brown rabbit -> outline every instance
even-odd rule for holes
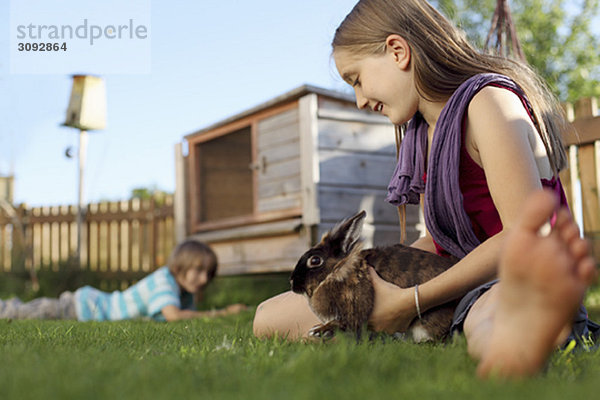
[[[359,339],[362,329],[372,311],[374,302],[374,292],[367,268],[371,265],[383,279],[405,288],[426,282],[452,266],[459,259],[442,257],[431,253],[399,244],[363,250],[360,241],[360,236],[366,212],[362,211],[352,217],[343,221],[323,236],[322,240],[301,257],[291,275],[291,284],[293,292],[307,296],[311,309],[324,323],[312,328],[308,335],[323,337],[332,335],[335,329],[354,332]],[[416,342],[428,340],[441,340],[448,335],[456,305],[456,301],[433,308],[422,314],[422,320],[416,318],[409,327],[408,332]]]

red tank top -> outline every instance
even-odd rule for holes
[[[490,193],[484,171],[472,158],[466,149],[464,137],[465,133],[465,124],[463,121],[463,139],[461,143],[460,153],[459,176],[459,183],[463,198],[463,206],[470,220],[474,232],[477,238],[482,242],[500,232],[503,228],[501,220]],[[556,176],[550,180],[546,179],[541,179],[542,186],[555,192],[562,206],[568,207],[565,194],[561,182]],[[434,241],[437,254],[444,256],[449,256],[449,254]],[[554,215],[550,223],[554,224]],[[532,116],[527,109],[530,117]]]
[[[464,143],[461,146],[461,157],[459,169],[460,173],[459,182],[463,198],[463,206],[470,220],[474,232],[478,239],[482,242],[500,232],[503,227],[499,214],[494,204],[488,188],[484,170],[473,160],[466,150]],[[542,186],[555,192],[560,201],[561,206],[568,207],[563,188],[559,178],[554,177],[550,180],[546,179],[541,179]],[[434,241],[437,254],[444,256],[450,255]],[[553,226],[555,217],[553,216],[551,223]]]

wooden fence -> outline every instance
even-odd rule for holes
[[[104,279],[115,279],[123,281],[137,278],[143,274],[165,264],[175,244],[173,208],[173,196],[167,196],[160,199],[155,198],[146,200],[134,199],[126,201],[90,204],[85,214],[80,262],[82,269],[96,272]],[[76,206],[63,206],[28,208],[23,205],[9,211],[6,207],[0,210],[0,271],[6,272],[22,270],[37,271],[43,269],[57,270],[68,263],[78,262],[74,258],[77,247]]]
[[[561,179],[564,185],[570,207],[586,238],[590,240],[595,258],[600,261],[600,199],[598,190],[600,186],[600,119],[597,98],[584,98],[572,105],[566,105],[565,108],[569,119],[575,127],[576,133],[568,135],[564,139],[568,150],[569,168],[561,173]]]

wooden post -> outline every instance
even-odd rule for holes
[[[174,206],[175,238],[177,243],[178,243],[184,240],[187,234],[186,229],[186,193],[185,170],[185,157],[183,156],[182,143],[177,143],[175,146],[175,183]]]
[[[82,265],[82,248],[85,239],[83,226],[84,220],[84,176],[86,156],[87,140],[87,132],[84,130],[80,130],[79,139],[79,154],[78,159],[79,163],[78,168],[78,198],[77,223],[77,244],[76,259],[80,269]]]
[[[600,118],[598,114],[598,104],[596,98],[584,98],[575,103],[575,120],[572,122],[578,133],[577,142],[573,143],[577,145],[578,169],[581,190],[582,218],[583,235],[592,241],[593,253],[596,257],[600,256],[600,197],[598,191],[600,187]]]

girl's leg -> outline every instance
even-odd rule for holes
[[[282,337],[293,340],[306,337],[309,329],[321,322],[317,316],[311,310],[305,297],[289,291],[269,299],[263,302],[258,306],[253,323],[253,328],[254,334],[258,337],[272,337],[276,335]]]
[[[21,319],[76,319],[74,299],[73,293],[69,292],[63,292],[59,299],[42,298],[38,298],[24,304],[19,299],[3,302],[9,305],[2,314],[2,318]]]
[[[552,214],[556,203],[553,196],[543,191],[531,197],[525,206],[521,219],[512,229],[506,240],[499,264],[499,283],[474,305],[465,322],[465,334],[469,343],[469,353],[480,360],[478,374],[484,378],[493,374],[506,377],[520,377],[534,374],[540,370],[553,350],[567,338],[575,314],[583,298],[585,291],[596,276],[594,260],[589,256],[589,245],[579,237],[579,230],[565,210],[560,210],[552,233],[548,236],[540,236],[539,230]]]
[[[77,316],[75,302],[75,292],[65,291],[59,297],[60,319],[72,319],[76,320]]]
[[[489,346],[489,338],[492,330],[495,313],[497,306],[497,290],[498,284],[496,284],[478,298],[469,311],[464,322],[463,329],[467,342],[469,355],[477,360],[481,359],[482,355]]]
[[[24,303],[18,298],[15,297],[7,300],[0,300],[0,319],[16,319],[17,317],[18,307]]]
[[[490,346],[490,342],[499,301],[498,288],[503,286],[499,282],[482,295],[473,305],[467,316],[463,327],[465,336],[467,340],[468,350],[469,354],[476,360],[481,360],[484,354]],[[563,344],[571,332],[571,323],[567,322],[562,330],[555,339],[554,347],[558,347]],[[527,331],[528,327],[526,326],[520,329],[523,333]]]

